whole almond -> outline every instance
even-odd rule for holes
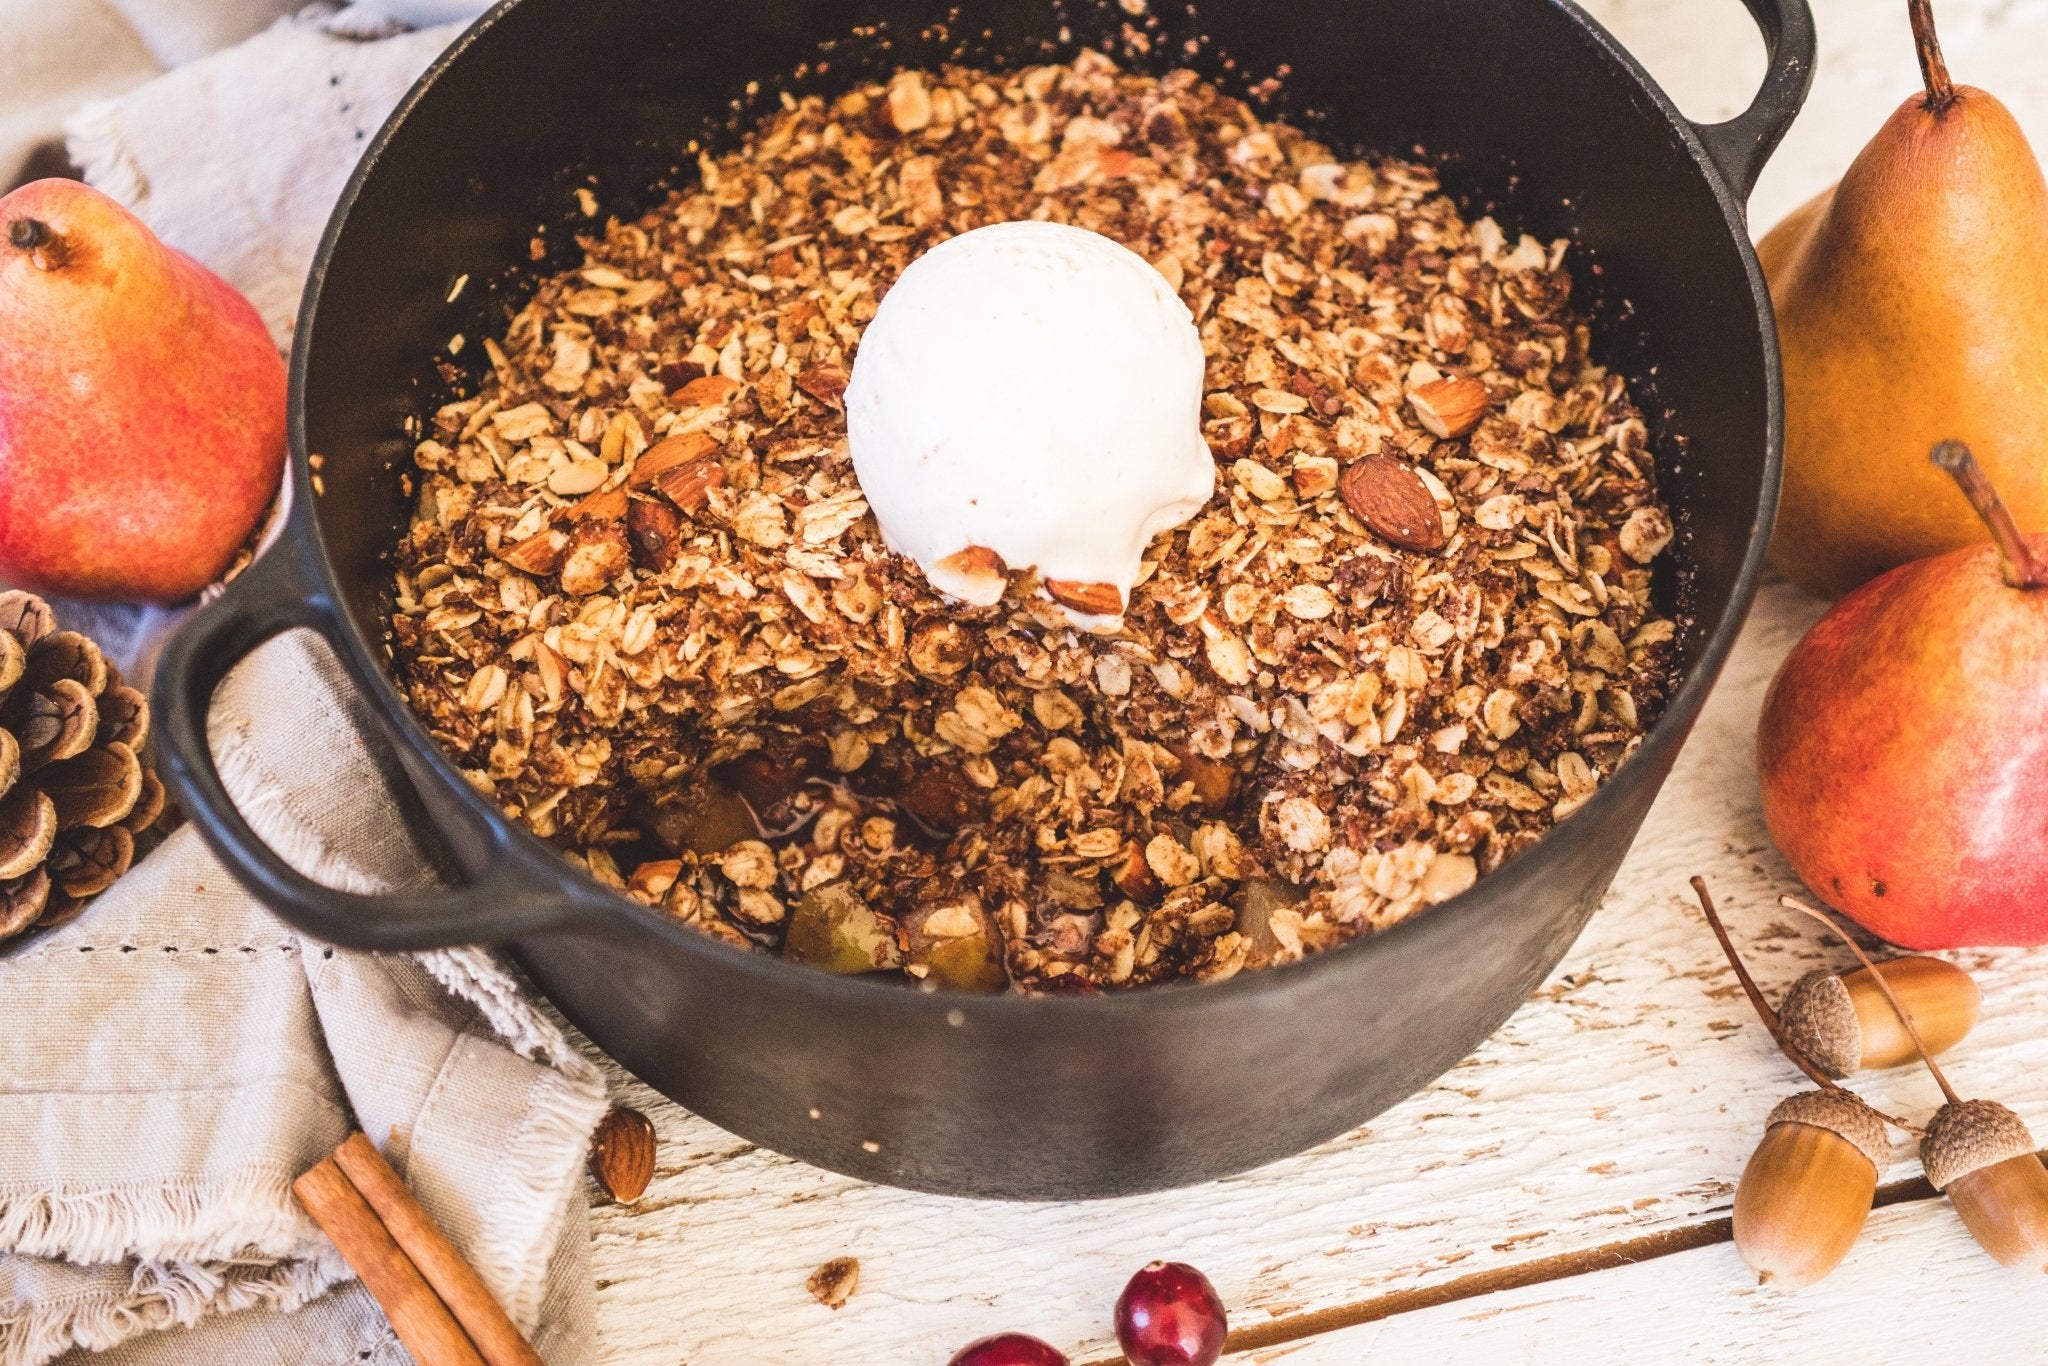
[[[1124,606],[1121,593],[1113,584],[1046,579],[1043,586],[1053,600],[1074,611],[1088,615],[1103,616],[1115,616],[1123,614]]]
[[[1440,550],[1446,540],[1440,512],[1433,496],[1412,468],[1385,455],[1372,455],[1355,461],[1342,472],[1339,493],[1348,508],[1375,534],[1401,548],[1423,552]]]
[[[594,1132],[588,1162],[591,1175],[608,1196],[620,1203],[633,1203],[645,1192],[653,1177],[656,1154],[656,1137],[654,1127],[645,1115],[633,1109],[615,1106],[606,1113]]]
[[[1408,400],[1424,428],[1441,439],[1455,439],[1471,432],[1485,414],[1490,401],[1490,395],[1485,385],[1469,377],[1451,376],[1432,381],[1408,392]]]
[[[654,486],[683,512],[693,512],[704,505],[709,488],[724,485],[726,477],[723,467],[713,458],[705,456],[671,469],[656,479]]]

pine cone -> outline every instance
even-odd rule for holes
[[[0,942],[34,928],[65,923],[131,866],[138,837],[155,825],[165,809],[165,789],[142,758],[150,726],[145,694],[124,684],[95,643],[79,633],[58,630],[51,609],[42,599],[22,591],[0,591]]]

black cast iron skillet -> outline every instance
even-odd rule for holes
[[[736,952],[585,880],[466,785],[393,690],[380,641],[388,554],[406,516],[407,419],[441,401],[432,363],[453,334],[494,335],[524,278],[574,262],[572,188],[590,186],[608,212],[637,214],[688,168],[687,139],[729,137],[748,101],[953,57],[1001,65],[1113,42],[1129,18],[1117,5],[1026,0],[954,0],[759,0],[742,7],[646,0],[515,0],[482,19],[428,72],[371,145],[327,229],[304,298],[292,371],[293,512],[283,540],[178,635],[161,662],[156,697],[171,785],[225,864],[284,919],[322,940],[374,950],[501,942],[566,1015],[634,1073],[724,1128],[786,1154],[879,1183],[1013,1199],[1096,1197],[1190,1184],[1263,1164],[1343,1132],[1435,1079],[1499,1026],[1562,956],[1603,894],[1722,665],[1754,593],[1776,500],[1781,436],[1779,366],[1768,302],[1746,235],[1743,199],[1805,94],[1815,41],[1805,0],[1747,0],[1771,54],[1763,90],[1747,113],[1712,128],[1690,124],[1607,33],[1563,0],[1238,0],[1155,24],[1150,65],[1186,61],[1238,89],[1285,69],[1277,106],[1343,148],[1429,151],[1467,206],[1499,205],[1507,227],[1578,239],[1581,287],[1608,360],[1638,378],[1663,451],[1662,484],[1682,528],[1665,593],[1681,618],[1682,687],[1638,753],[1574,817],[1468,892],[1384,933],[1298,965],[1206,986],[1051,999],[939,996]],[[233,808],[205,747],[205,711],[219,679],[256,644],[293,626],[315,629],[334,646],[447,854],[447,889],[374,898],[334,892],[305,879],[262,843]],[[307,452],[323,454],[324,493],[313,492]],[[537,226],[553,249],[537,268],[528,257]]]

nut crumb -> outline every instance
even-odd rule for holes
[[[838,1257],[824,1263],[814,1270],[806,1281],[806,1290],[827,1308],[835,1310],[843,1306],[857,1289],[860,1271],[860,1261],[851,1257]]]

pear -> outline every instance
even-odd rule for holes
[[[287,384],[284,365],[256,310],[227,283],[155,237],[143,223],[103,194],[73,181],[44,179],[0,197],[0,578],[37,592],[84,598],[173,602],[190,596],[222,573],[245,542],[278,488],[284,458]]]
[[[1772,560],[1784,574],[1811,590],[1835,597],[1891,567],[1980,541],[1983,528],[1925,460],[1925,451],[1944,438],[1968,442],[2021,522],[2048,526],[2048,185],[2024,134],[2004,105],[1983,90],[1952,83],[1942,58],[1927,0],[1908,5],[1926,89],[1896,110],[1834,186],[1791,214],[1764,238],[1758,250],[1775,308],[1784,361],[1786,428],[1784,487]]]
[[[1960,482],[1967,499],[1945,494],[1991,530],[1992,540],[1893,568],[1840,599],[1786,656],[1763,701],[1757,747],[1763,815],[1773,840],[1801,879],[1820,897],[1885,940],[1912,949],[2048,944],[2048,814],[2039,797],[2048,786],[2048,532],[2024,535],[1965,446],[1945,441],[1935,448],[1933,474]]]

